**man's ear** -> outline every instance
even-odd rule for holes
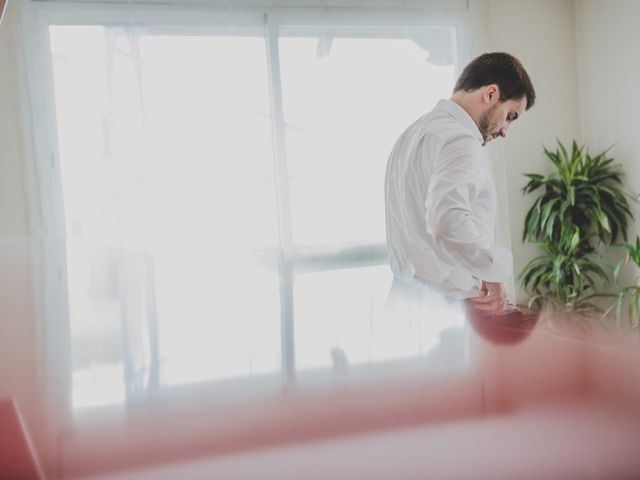
[[[494,103],[499,99],[500,95],[499,88],[497,84],[491,84],[484,87],[483,96],[482,98],[484,103],[488,105]]]

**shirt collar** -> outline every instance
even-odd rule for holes
[[[468,128],[479,141],[484,144],[484,139],[477,125],[464,109],[454,101],[445,99],[440,99],[434,109],[434,110],[446,112],[453,117],[459,122]]]

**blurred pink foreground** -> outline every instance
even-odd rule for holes
[[[333,389],[296,394],[261,408],[239,406],[226,412],[150,421],[136,435],[124,437],[118,428],[101,428],[93,435],[85,434],[69,443],[76,454],[65,459],[61,450],[61,478],[81,478],[88,480],[262,479],[266,480],[331,479],[401,480],[406,479],[559,479],[640,480],[640,336],[637,332],[626,336],[579,331],[568,328],[551,329],[542,320],[523,342],[507,346],[480,342],[480,351],[470,372],[436,377],[414,377],[356,386],[346,384]]]

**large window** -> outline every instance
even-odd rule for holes
[[[456,368],[466,365],[466,338],[461,315],[444,308],[391,310],[384,306],[392,279],[385,252],[383,181],[387,157],[400,131],[452,91],[457,65],[456,28],[439,25],[409,26],[353,13],[347,22],[338,11],[306,23],[303,10],[285,21],[271,15],[244,16],[242,22],[221,15],[168,25],[151,21],[142,25],[107,22],[51,23],[48,30],[52,62],[61,191],[64,202],[72,400],[74,408],[139,401],[185,384],[271,381],[275,385],[292,385],[311,377],[327,378],[383,366],[416,364],[426,368]]]

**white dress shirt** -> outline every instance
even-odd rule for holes
[[[494,244],[496,209],[496,196],[489,158],[483,148],[483,138],[475,123],[462,107],[450,100],[440,100],[433,111],[420,118],[403,133],[394,146],[388,162],[385,183],[386,230],[391,269],[396,279],[414,289],[420,285],[433,288],[447,296],[459,299],[477,296],[481,287],[481,281],[504,282],[512,275],[512,256],[510,251]]]

